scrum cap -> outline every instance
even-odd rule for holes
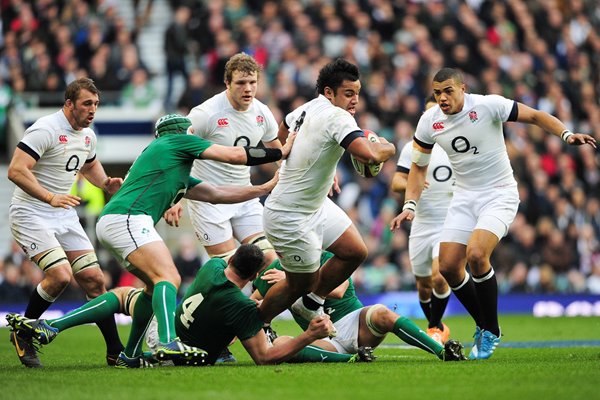
[[[168,114],[158,119],[155,125],[155,137],[161,137],[165,135],[172,134],[187,134],[188,128],[192,125],[191,120],[179,114]]]

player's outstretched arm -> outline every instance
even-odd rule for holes
[[[242,344],[255,362],[257,365],[276,364],[286,361],[292,357],[305,347],[309,345],[314,341],[328,336],[332,326],[328,315],[323,315],[313,319],[310,324],[308,330],[295,337],[280,344],[276,344],[269,348],[265,334],[262,329],[253,337],[242,341]]]
[[[543,111],[534,109],[518,102],[518,114],[517,121],[533,124],[559,137],[569,145],[581,145],[588,144],[594,148],[597,148],[597,142],[595,138],[590,135],[581,133],[572,133],[559,119],[548,113]]]
[[[195,200],[207,202],[215,204],[230,204],[243,202],[248,200],[268,194],[273,189],[277,182],[279,177],[278,171],[270,181],[261,185],[245,186],[217,186],[204,182],[201,183],[188,190],[184,197],[191,200]]]

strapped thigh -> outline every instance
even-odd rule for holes
[[[374,336],[378,337],[382,337],[386,335],[386,333],[382,332],[379,331],[374,325],[371,320],[373,313],[377,310],[381,308],[385,308],[385,306],[381,304],[376,304],[368,308],[365,318],[366,320],[366,324],[368,328]]]
[[[64,250],[60,247],[56,247],[47,251],[37,259],[36,263],[44,272],[52,268],[62,264],[68,264],[68,259]]]

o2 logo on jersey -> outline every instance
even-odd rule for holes
[[[478,148],[476,146],[472,146],[467,138],[463,136],[457,136],[452,140],[451,145],[454,151],[458,153],[466,153],[470,151],[472,151],[474,155],[475,154],[479,154]]]
[[[256,122],[258,127],[262,127],[264,125],[265,119],[262,115],[257,115],[256,118]]]
[[[59,138],[58,139],[61,144],[66,144],[68,142],[68,138],[67,135],[59,135]]]
[[[84,143],[86,148],[90,147],[91,142],[91,138],[88,136],[86,136],[84,140]]]
[[[444,122],[438,121],[439,122],[434,122],[432,125],[433,130],[436,131],[440,131],[444,129]]]
[[[433,178],[438,182],[445,182],[449,180],[452,176],[452,169],[448,166],[444,165],[440,165],[435,168],[432,173]]]
[[[477,112],[473,110],[468,113],[469,118],[472,124],[473,123],[474,123],[479,120],[478,119]]]
[[[229,124],[228,118],[221,118],[217,120],[217,126],[220,127],[227,127]]]

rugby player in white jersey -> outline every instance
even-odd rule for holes
[[[13,237],[30,259],[43,270],[45,276],[32,293],[25,314],[27,318],[38,318],[59,297],[73,276],[90,300],[105,293],[104,278],[92,245],[80,223],[74,207],[80,203],[81,198],[68,194],[79,172],[93,184],[113,195],[119,188],[124,180],[107,176],[101,163],[96,157],[96,135],[90,127],[92,123],[99,104],[99,92],[91,79],[81,78],[68,85],[65,91],[65,102],[62,110],[39,119],[27,130],[16,148],[8,169],[8,177],[16,186],[9,209],[9,220]],[[123,347],[118,336],[113,316],[98,323],[107,344],[107,362],[112,366]],[[11,331],[11,340],[22,363],[28,367],[42,367],[31,340]]]
[[[238,53],[230,58],[226,64],[224,74],[226,90],[218,94],[192,109],[187,117],[192,121],[195,134],[214,143],[229,146],[256,146],[261,142],[265,147],[281,149],[281,144],[277,137],[278,126],[274,116],[267,106],[255,98],[261,68],[252,56],[243,53]],[[211,258],[219,257],[228,260],[236,251],[236,242],[256,244],[265,252],[265,266],[270,264],[276,257],[272,247],[265,237],[262,224],[263,208],[258,198],[236,204],[214,204],[197,201],[187,203],[190,216],[197,237]],[[250,167],[243,165],[234,165],[212,160],[195,160],[191,175],[197,179],[217,185],[251,185],[250,176]],[[180,204],[166,212],[165,219],[170,225],[177,225],[182,211]]]
[[[497,283],[490,260],[491,254],[501,238],[505,236],[516,214],[519,202],[518,191],[504,141],[502,122],[515,121],[533,124],[562,138],[567,144],[574,145],[588,144],[596,148],[596,140],[590,135],[570,132],[562,122],[552,115],[498,95],[478,95],[465,93],[465,84],[461,73],[455,69],[443,68],[433,78],[433,93],[438,105],[425,112],[420,118],[413,142],[412,163],[409,174],[403,210],[391,223],[391,229],[397,229],[403,220],[412,220],[423,188],[433,146],[438,143],[447,153],[456,178],[456,187],[449,207],[442,234],[439,255],[440,271],[458,298],[473,318],[476,324],[474,345],[469,355],[470,359],[488,359],[499,344],[501,334],[498,322]],[[472,276],[468,275],[465,269],[467,262]]]
[[[428,321],[427,334],[435,340],[443,344],[449,339],[450,329],[442,320],[451,292],[447,283],[439,271],[439,247],[441,230],[453,192],[455,181],[447,154],[437,145],[432,149],[432,156],[427,173],[426,186],[421,196],[414,220],[411,225],[409,240],[409,254],[413,273],[416,279],[416,283],[420,305]],[[402,149],[397,163],[397,171],[394,176],[391,185],[392,190],[396,192],[404,192],[406,188],[408,175],[411,165],[412,142],[408,142]],[[434,97],[430,96],[426,101],[425,110],[437,105]]]
[[[280,125],[279,136],[283,143],[289,132],[298,132],[293,149],[281,168],[279,181],[265,203],[263,222],[267,237],[277,252],[287,278],[279,282],[267,293],[260,307],[263,318],[267,323],[291,305],[300,315],[309,320],[322,313],[325,296],[347,279],[367,256],[367,248],[360,234],[348,216],[327,197],[333,183],[337,164],[346,149],[360,162],[372,164],[384,162],[394,155],[396,147],[380,137],[381,144],[368,141],[354,119],[361,87],[358,68],[346,60],[338,59],[327,64],[320,70],[316,85],[318,97],[306,103],[290,113]],[[335,255],[320,268],[321,249],[329,251]]]

